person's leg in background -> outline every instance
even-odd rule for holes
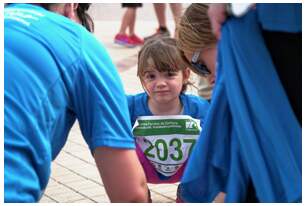
[[[170,33],[167,27],[166,20],[166,4],[164,3],[153,3],[154,9],[157,19],[158,23],[158,27],[155,33],[154,34],[144,38],[145,41],[150,40],[148,39],[154,38],[160,36],[165,36],[169,37],[170,35]]]
[[[129,47],[134,47],[138,45],[142,45],[143,44],[143,40],[138,37],[135,33],[136,12],[137,7],[139,7],[142,5],[140,4],[122,4],[123,9],[124,8],[126,7],[127,8],[122,18],[120,29],[116,36],[115,37],[115,43]],[[126,32],[128,28],[129,32],[129,34],[128,36]]]
[[[128,26],[129,32],[129,36],[134,35],[135,35],[135,29],[136,13],[136,7],[132,7],[128,8],[128,11],[132,11],[130,13],[129,19],[130,17]]]
[[[157,19],[158,20],[159,30],[165,31],[169,31],[168,30],[166,22],[166,4],[164,3],[154,3],[154,8]]]
[[[134,47],[137,45],[133,45],[129,38],[129,37],[126,32],[128,26],[131,32],[130,26],[133,19],[135,20],[136,9],[135,8],[127,7],[125,12],[122,18],[120,29],[118,33],[116,35],[114,41],[115,43],[129,47]]]
[[[176,37],[177,33],[176,35],[176,29],[179,22],[179,20],[182,15],[183,7],[182,9],[182,4],[180,3],[170,3],[169,6],[170,4],[170,8],[172,12],[172,13],[175,23],[175,32],[174,36]]]
[[[143,39],[142,39],[135,34],[136,15],[136,13],[137,7],[141,7],[143,5],[140,3],[136,4],[133,5],[135,5],[134,7],[130,7],[129,9],[133,9],[133,11],[130,17],[130,22],[128,27],[129,29],[129,38],[132,42],[133,44],[138,45],[143,45],[144,42]]]

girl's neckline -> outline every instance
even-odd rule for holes
[[[183,115],[184,109],[183,100],[182,102],[181,96],[180,94],[179,99],[179,109],[175,109],[177,110],[176,112],[174,108],[173,111],[168,113],[166,112],[157,111],[153,108],[152,107],[149,103],[149,96],[147,96],[147,100],[146,101],[147,107],[150,113],[155,116],[159,116],[176,115]]]

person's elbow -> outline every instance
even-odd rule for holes
[[[122,191],[122,194],[119,196],[115,197],[111,197],[111,202],[116,203],[122,202],[127,203],[144,203],[148,202],[149,198],[148,193],[148,188],[145,180],[144,182],[139,185],[128,189],[130,191]]]
[[[94,156],[106,191],[109,198],[111,202],[148,202],[148,191],[146,179],[145,174],[136,154],[135,150],[127,149],[119,149],[113,148],[101,147],[96,150]]]
[[[125,202],[130,203],[144,203],[148,202],[148,189],[146,185],[145,187],[139,188],[133,191],[129,196]],[[129,193],[128,191],[127,193]]]

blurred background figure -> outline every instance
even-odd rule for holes
[[[5,90],[4,100],[5,104],[4,109],[5,116],[4,131],[4,202],[38,202],[45,193],[47,185],[51,180],[52,161],[56,159],[63,149],[73,125],[77,122],[80,136],[86,146],[86,150],[94,160],[92,171],[97,171],[96,181],[103,180],[103,191],[108,197],[110,202],[147,202],[147,194],[146,179],[134,150],[135,146],[131,131],[128,107],[123,91],[121,80],[111,59],[106,50],[92,34],[94,23],[90,16],[87,12],[91,4],[60,3],[42,4],[8,4],[4,10],[4,60],[4,86]],[[85,165],[80,164],[83,168],[81,174],[88,170]],[[70,190],[61,189],[57,189],[63,194]]]
[[[144,44],[143,43],[143,39],[142,39],[135,34],[135,33],[136,11],[138,7],[142,7],[142,3],[122,3],[122,8],[127,8],[122,18],[120,29],[118,33],[116,35],[114,39],[114,43],[128,47],[133,47]],[[127,28],[129,31],[128,35],[127,33]]]
[[[169,37],[170,35],[170,33],[167,27],[166,20],[166,4],[164,3],[153,3],[155,12],[158,22],[158,27],[155,33],[149,36],[144,39],[146,41],[152,38],[159,36],[164,36]],[[175,23],[176,26],[182,14],[182,4],[180,3],[169,3],[170,7]]]
[[[301,202],[302,196],[302,174],[301,119],[298,105],[301,101],[292,101],[285,86],[290,84],[289,88],[297,92],[293,100],[298,99],[301,93],[301,52],[302,8],[301,4],[256,4],[256,9],[250,5],[246,6],[244,12],[236,10],[239,5],[229,4],[191,4],[183,14],[178,32],[178,44],[183,58],[190,64],[193,71],[205,77],[217,73],[210,109],[203,127],[204,131],[199,138],[190,158],[181,181],[181,197],[184,202],[213,202],[217,191],[222,194],[218,201],[231,202]],[[187,35],[194,32],[198,32],[198,36],[207,36],[202,42],[208,42],[210,35],[214,43],[218,38],[217,47],[211,44],[194,51],[190,50],[188,46],[184,46],[195,42],[193,38],[188,39],[188,44],[184,41]],[[181,26],[189,28],[189,32],[182,33]],[[283,79],[285,72],[292,73]],[[296,82],[290,81],[293,76]]]

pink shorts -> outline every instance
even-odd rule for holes
[[[185,166],[186,163],[172,176],[168,179],[164,180],[161,180],[158,175],[157,172],[154,167],[150,162],[145,156],[143,152],[137,144],[136,145],[136,149],[137,155],[140,161],[145,173],[147,180],[148,183],[158,184],[163,183],[172,183],[179,182],[182,176]]]

